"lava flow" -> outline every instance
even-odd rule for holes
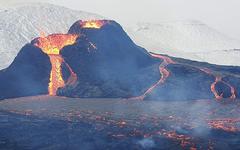
[[[56,95],[57,89],[60,87],[64,87],[65,84],[63,79],[62,74],[61,66],[64,61],[64,60],[60,54],[60,50],[65,46],[74,44],[78,36],[77,35],[69,34],[53,34],[46,37],[39,37],[34,44],[34,45],[38,47],[45,53],[50,57],[50,60],[52,68],[51,70],[49,86],[48,87],[49,95]],[[68,79],[69,84],[74,82],[75,80],[76,82],[76,75],[72,70],[68,64],[67,66],[71,74],[69,80]]]
[[[146,95],[150,93],[159,85],[164,83],[168,77],[169,77],[170,73],[166,68],[167,65],[169,64],[173,64],[177,63],[175,62],[170,58],[166,56],[161,55],[159,54],[149,53],[152,57],[163,60],[163,61],[159,66],[159,71],[161,75],[161,77],[158,81],[145,91],[143,95],[137,97],[131,98],[129,99],[138,99],[143,100],[146,96]]]
[[[219,95],[216,90],[215,87],[217,83],[221,81],[221,77],[219,76],[218,75],[215,79],[214,83],[211,84],[211,90],[215,96],[216,99],[219,100],[223,98],[223,93],[222,93]]]
[[[223,130],[227,132],[237,132],[239,131],[239,127],[238,129],[237,124],[239,124],[240,123],[240,119],[238,118],[223,118],[225,119],[221,119],[209,120],[208,124],[211,128]]]
[[[216,99],[217,100],[221,100],[223,97],[223,93],[219,94],[218,93],[216,89],[216,84],[220,82],[221,82],[226,85],[231,89],[231,96],[228,98],[232,99],[236,99],[236,94],[235,94],[236,92],[234,87],[233,87],[229,84],[222,80],[222,77],[218,75],[214,75],[214,74],[210,69],[206,68],[201,68],[200,70],[204,72],[209,75],[211,75],[215,77],[215,81],[211,84],[211,90],[214,95]]]
[[[106,24],[106,21],[102,20],[91,20],[89,21],[84,21],[80,22],[80,26],[83,28],[94,28],[99,29],[104,25]]]

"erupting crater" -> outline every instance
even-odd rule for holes
[[[51,65],[52,67],[50,75],[50,80],[48,88],[49,94],[53,96],[56,95],[57,89],[65,86],[65,83],[62,76],[62,71],[61,66],[64,61],[65,65],[66,63],[60,54],[61,49],[66,46],[69,45],[71,45],[75,43],[78,36],[79,35],[67,34],[54,34],[44,37],[40,37],[35,40],[34,45],[40,48],[43,52],[47,54],[50,58]],[[77,81],[76,80],[76,75],[69,66],[68,64],[67,66],[71,74],[68,82],[74,82],[73,80]]]
[[[107,23],[105,20],[91,20],[89,21],[82,21],[80,22],[80,26],[83,28],[92,28],[99,29]]]

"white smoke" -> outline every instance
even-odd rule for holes
[[[139,146],[140,144],[142,148],[147,149],[155,147],[155,141],[154,143],[153,139],[149,138],[145,138],[139,141],[138,142]]]

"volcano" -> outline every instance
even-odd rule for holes
[[[71,97],[104,98],[116,98],[165,100],[181,100],[214,99],[219,100],[226,98],[233,100],[237,98],[240,90],[238,86],[240,79],[238,75],[240,72],[240,67],[230,67],[213,65],[205,63],[191,61],[153,53],[148,53],[147,50],[136,45],[117,22],[109,20],[97,20],[85,21],[79,20],[72,25],[67,34],[54,34],[37,38],[22,48],[20,52],[10,67],[4,70],[0,71],[0,99],[25,96],[45,94]]]
[[[124,31],[119,24],[113,21],[101,20],[94,23],[90,23],[86,26],[87,23],[83,21],[77,21],[69,30],[68,34],[76,34],[80,36],[74,45],[64,48],[61,52],[61,54],[65,60],[72,68],[77,75],[79,84],[73,89],[66,87],[59,91],[59,95],[66,95],[76,97],[128,97],[140,95],[145,90],[161,77],[157,69],[150,66],[154,65],[158,66],[160,62],[149,55],[145,49],[139,47],[135,44],[133,42]],[[143,79],[149,77],[154,80],[147,82],[142,82]]]

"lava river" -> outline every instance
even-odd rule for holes
[[[58,88],[63,87],[66,85],[72,85],[76,83],[77,81],[77,76],[73,71],[70,66],[66,63],[60,54],[61,49],[66,46],[71,45],[75,43],[77,38],[78,38],[78,35],[72,34],[54,34],[47,36],[41,33],[41,37],[37,38],[34,44],[34,45],[38,47],[45,53],[50,57],[50,61],[51,63],[52,69],[51,69],[49,86],[48,87],[49,95],[56,95]],[[99,29],[108,22],[101,20],[93,20],[91,21],[81,21],[80,24],[81,28],[89,28]],[[71,73],[69,78],[66,83],[64,81],[62,75],[62,71],[61,67],[63,63],[65,64],[70,73]],[[95,49],[97,49],[95,45],[91,42],[89,42],[90,46],[94,48]]]
[[[50,79],[48,90],[49,88],[49,95],[56,95],[57,89],[65,86],[65,84],[69,85],[75,84],[77,80],[77,75],[73,71],[70,66],[66,63],[60,54],[60,50],[65,46],[74,44],[78,36],[74,34],[54,34],[47,36],[43,36],[37,39],[34,45],[42,49],[43,52],[47,54],[50,58],[52,68],[49,81]],[[222,80],[222,76],[216,73],[208,68],[202,68],[195,66],[178,62],[173,61],[170,57],[158,54],[153,53],[149,53],[153,58],[158,59],[163,61],[159,66],[159,71],[161,75],[161,78],[147,89],[145,91],[142,95],[129,99],[140,99],[142,100],[149,94],[158,86],[165,83],[165,82],[170,75],[170,71],[166,68],[170,64],[179,64],[192,67],[197,69],[205,73],[210,76],[214,76],[215,80],[209,87],[209,88],[217,100],[224,98],[224,93],[216,89],[216,84],[220,83],[224,85],[230,89],[231,94],[228,98],[232,99],[236,99],[236,92],[235,88],[228,83]],[[81,28],[92,29],[101,29],[104,25],[108,23],[107,21],[103,20],[93,20],[89,21],[80,21],[79,24]],[[71,74],[67,82],[65,83],[62,76],[62,72],[61,67],[64,62]],[[86,38],[92,48],[96,50],[97,48],[93,43],[89,41],[86,36]]]
[[[211,76],[214,76],[215,80],[211,85],[211,90],[214,95],[217,101],[218,100],[224,99],[223,98],[223,93],[220,93],[220,95],[216,89],[216,84],[218,83],[222,83],[229,87],[231,90],[231,96],[228,98],[232,99],[236,99],[236,93],[235,95],[236,91],[235,88],[228,83],[222,80],[222,79],[221,75],[215,73],[211,70],[207,68],[200,68],[200,70],[207,74]]]
[[[73,84],[77,81],[77,77],[75,73],[73,72],[71,68],[64,60],[60,54],[60,50],[65,46],[74,44],[78,36],[77,35],[67,34],[53,34],[46,37],[39,37],[34,44],[34,45],[38,47],[45,53],[49,56],[52,68],[53,69],[51,69],[49,86],[48,87],[49,95],[56,95],[57,89],[65,86],[65,83],[62,76],[62,71],[61,67],[64,62],[71,74],[66,84]]]
[[[154,84],[144,92],[141,96],[130,98],[131,99],[138,99],[142,100],[158,86],[158,85],[163,84],[170,75],[170,72],[166,69],[167,65],[172,64],[176,64],[176,62],[175,62],[170,58],[166,56],[160,55],[161,54],[148,53],[154,58],[156,58],[164,61],[159,65],[159,71],[161,75],[161,78]]]
[[[233,86],[226,82],[222,80],[222,76],[216,72],[213,71],[208,68],[203,68],[186,64],[173,61],[170,57],[161,55],[160,54],[150,53],[149,54],[154,58],[155,58],[159,59],[163,61],[159,66],[159,71],[161,75],[161,78],[154,84],[149,88],[141,95],[137,97],[129,98],[132,99],[138,99],[142,100],[149,94],[158,86],[165,83],[166,79],[170,76],[170,72],[167,68],[168,65],[171,64],[179,64],[184,65],[195,68],[205,73],[210,76],[212,76],[216,79],[215,80],[210,86],[210,89],[216,99],[216,100],[220,100],[224,98],[223,95],[224,93],[217,91],[216,86],[218,83],[221,83],[225,85],[230,88],[231,96],[227,98],[235,100],[236,98],[236,90]]]

